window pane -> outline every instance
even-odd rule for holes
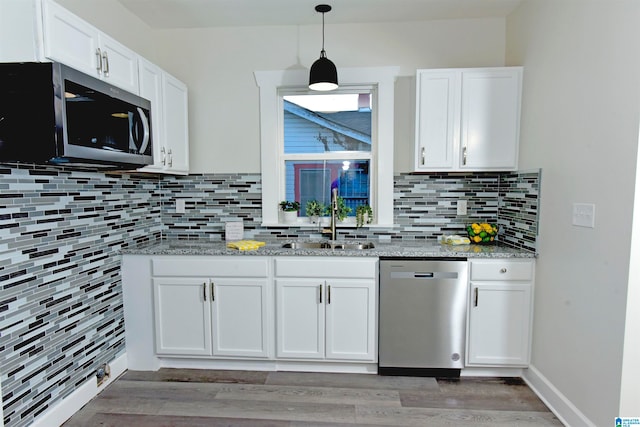
[[[286,200],[298,200],[302,207],[300,215],[306,216],[305,206],[307,201],[316,200],[328,206],[330,204],[331,190],[334,187],[338,188],[338,195],[344,199],[347,206],[353,208],[350,216],[354,216],[356,206],[363,204],[370,204],[370,187],[369,160],[335,160],[329,161],[289,160],[285,162],[286,176]]]
[[[369,93],[354,93],[352,94],[284,96],[284,154],[290,154],[353,151],[371,152],[371,97]],[[344,105],[345,100],[351,100],[350,104]],[[318,100],[324,101],[319,105],[315,105]]]

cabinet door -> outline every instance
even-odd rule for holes
[[[426,170],[450,169],[457,165],[455,161],[458,154],[459,126],[460,72],[453,70],[419,70],[416,77],[416,140],[415,167],[417,171]]]
[[[92,76],[98,76],[100,61],[98,54],[99,42],[98,30],[89,24],[52,1],[44,0],[43,5],[44,56],[50,59],[60,62]]]
[[[209,301],[209,283],[207,279],[193,278],[153,278],[154,300],[154,310],[156,349],[156,354],[187,355],[211,355],[211,307]]]
[[[324,281],[317,279],[279,279],[275,282],[276,296],[276,356],[280,358],[305,358],[320,359],[325,357],[324,338],[325,333],[324,326],[325,319],[324,302]]]
[[[326,359],[376,361],[376,293],[375,280],[326,280]]]
[[[162,69],[156,65],[140,57],[139,62],[139,80],[140,96],[151,101],[152,150],[154,163],[141,169],[142,171],[155,172],[161,171],[164,167],[163,160],[166,164],[166,159],[163,155],[162,128],[163,105],[162,100]]]
[[[102,57],[102,77],[108,83],[126,90],[135,94],[139,94],[138,75],[138,57],[136,53],[110,37],[104,34],[100,34],[100,45]]]
[[[472,282],[470,299],[467,361],[469,365],[528,366],[529,358],[531,309],[531,283]]]
[[[517,169],[521,91],[522,67],[506,67],[497,69],[477,70],[465,70],[462,75],[461,133],[462,157],[461,168],[474,170],[485,169],[513,170]]]
[[[174,173],[185,174],[189,173],[189,143],[188,120],[188,95],[187,86],[177,79],[167,73],[163,73],[163,108],[164,112],[162,125],[163,132],[162,141],[164,141],[166,152],[166,169]]]
[[[268,357],[267,304],[267,279],[245,279],[217,278],[211,280],[211,299],[213,307],[213,356],[221,356]]]

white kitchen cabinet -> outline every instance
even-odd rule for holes
[[[534,275],[534,260],[471,260],[470,265],[470,291],[467,336],[467,366],[524,367],[528,366],[530,353]]]
[[[1,5],[2,11],[0,18],[0,39],[12,41],[1,45],[0,50],[0,62],[35,62],[56,61],[95,77],[105,80],[110,84],[138,95],[138,67],[137,54],[123,45],[64,8],[52,0],[4,0]]]
[[[377,259],[350,259],[343,257],[293,258],[275,258],[276,320],[276,357],[284,359],[303,359],[353,361],[377,361],[377,311]]]
[[[522,67],[500,67],[496,68],[418,70],[416,76],[416,115],[415,172],[446,171],[517,170],[522,76]]]
[[[152,259],[154,303],[154,318],[156,341],[156,353],[160,355],[268,358],[269,354],[268,310],[270,305],[269,300],[268,262],[266,258],[235,259],[231,263],[227,257],[197,257],[163,258]]]
[[[205,299],[207,295],[208,280],[204,278],[187,278],[183,277],[163,278],[155,277],[153,281],[153,293],[156,345],[156,353],[161,354],[186,355],[211,355],[212,344],[211,333],[211,306]]]
[[[186,85],[156,65],[140,57],[139,64],[139,74],[140,96],[151,101],[151,114],[154,163],[141,169],[141,171],[185,175],[189,173],[189,143],[188,120],[188,90]]]
[[[267,279],[256,279],[212,278],[211,282],[212,324],[213,347],[212,352],[214,356],[253,357],[268,357],[268,344],[267,293],[269,288]]]

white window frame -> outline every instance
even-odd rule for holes
[[[375,222],[374,226],[387,227],[393,226],[393,196],[394,96],[395,82],[400,67],[373,67],[371,68],[354,68],[338,69],[339,83],[346,86],[373,86],[372,94],[373,110],[378,118],[372,124],[372,151],[372,158],[377,172],[370,175],[370,186]],[[285,190],[283,176],[284,163],[281,164],[280,153],[283,141],[282,101],[279,92],[279,88],[304,88],[308,83],[308,70],[280,70],[276,71],[258,71],[254,72],[260,95],[260,128],[261,150],[262,200],[262,226],[284,225],[279,218],[279,202],[284,199]]]

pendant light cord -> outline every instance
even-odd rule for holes
[[[326,53],[324,48],[325,42],[325,12],[322,12],[322,44],[321,57],[326,57]]]

